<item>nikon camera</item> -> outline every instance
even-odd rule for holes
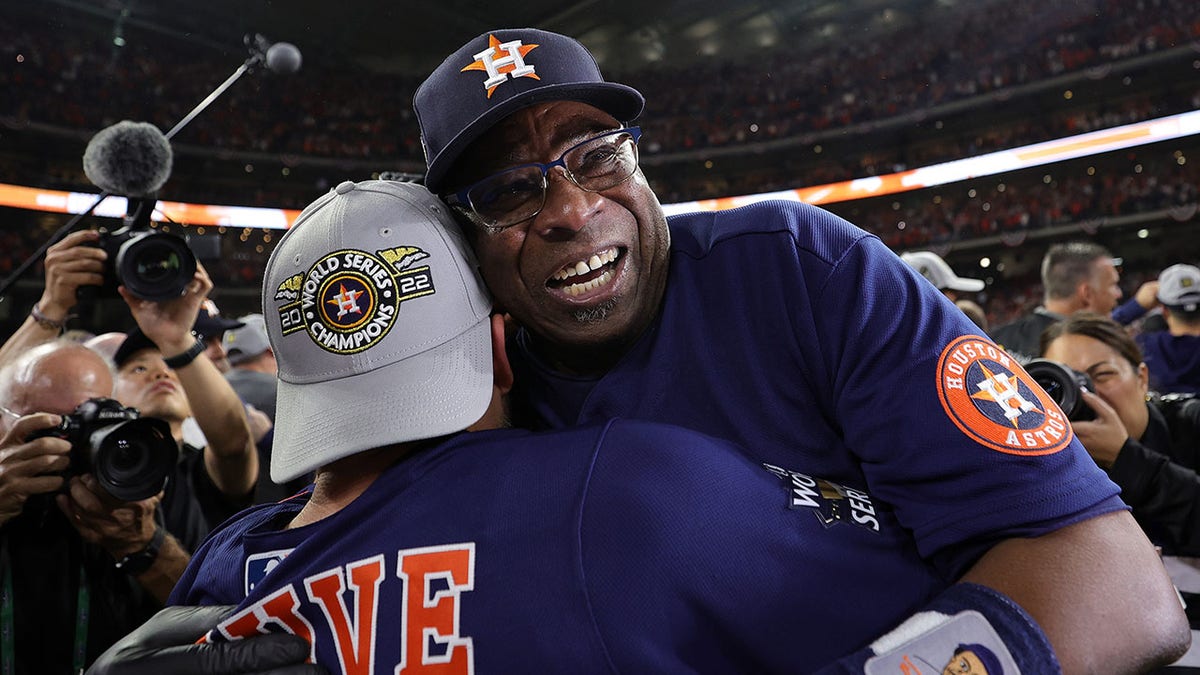
[[[59,437],[71,443],[69,476],[92,473],[104,489],[115,498],[125,501],[139,501],[160,493],[177,460],[179,447],[171,434],[169,425],[163,420],[140,416],[136,409],[123,406],[112,398],[94,398],[81,403],[72,414],[63,416],[60,425],[35,432],[28,437]]]
[[[1094,410],[1084,402],[1080,390],[1094,391],[1093,383],[1088,375],[1075,370],[1061,363],[1047,359],[1034,359],[1024,366],[1026,371],[1046,392],[1059,406],[1066,415],[1069,421],[1085,421],[1097,419]]]

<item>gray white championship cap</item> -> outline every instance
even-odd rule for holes
[[[1200,305],[1200,268],[1185,264],[1175,264],[1162,271],[1159,276],[1159,289],[1157,293],[1157,298],[1163,305],[1188,312],[1194,312]]]
[[[983,290],[985,282],[979,279],[959,277],[941,257],[931,251],[915,251],[902,253],[900,257],[940,290],[950,290],[966,292],[977,292]]]
[[[462,430],[482,417],[490,401],[493,383],[489,316],[492,303],[476,270],[475,260],[444,205],[421,185],[388,181],[344,182],[306,208],[278,244],[267,265],[263,289],[263,306],[268,337],[278,363],[277,414],[271,464],[271,479],[281,483],[356,452],[396,443],[435,437]]]

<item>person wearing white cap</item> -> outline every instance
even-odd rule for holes
[[[960,298],[959,293],[977,293],[985,288],[985,282],[979,279],[959,277],[939,255],[930,251],[912,251],[902,253],[900,257],[927,279],[962,311],[983,331],[987,331],[988,325],[986,314],[980,305],[967,298]]]
[[[1167,331],[1141,332],[1136,338],[1149,371],[1151,389],[1160,393],[1200,393],[1200,268],[1187,264],[1176,264],[1164,269],[1159,276],[1157,297],[1163,308],[1162,312],[1167,324]]]
[[[640,92],[603,79],[591,54],[572,38],[527,27],[481,33],[447,57],[418,88],[413,99],[428,167],[424,183],[453,208],[490,290],[519,326],[509,351],[522,393],[513,411],[566,435],[578,425],[628,418],[679,424],[746,447],[779,468],[795,463],[839,485],[869,484],[885,490],[920,551],[954,585],[875,647],[898,649],[931,633],[948,640],[960,627],[994,647],[1017,639],[1021,647],[1005,651],[1029,672],[1052,669],[1130,672],[1168,661],[1187,647],[1187,620],[1153,550],[1119,500],[1116,489],[1064,428],[1035,382],[875,237],[816,207],[776,200],[721,212],[683,214],[668,221],[638,164]],[[311,322],[367,296],[360,285],[324,286],[337,270],[315,269],[322,281],[309,282],[301,255],[297,280],[280,287],[300,302],[280,331],[320,341],[313,353],[370,344],[372,319],[344,330],[313,328]],[[353,394],[345,403],[330,395],[301,409],[313,418],[304,425],[336,444],[376,431],[401,409]],[[586,649],[591,642],[556,638],[569,615],[555,612],[553,620],[527,624],[512,614],[491,617],[513,629],[513,649],[529,650],[548,643]],[[698,597],[682,589],[673,600],[650,600],[642,581],[681,568],[693,569],[690,555],[625,576],[624,600],[666,610]],[[759,656],[775,650],[811,636],[807,629],[775,632],[783,624],[753,620],[759,635],[727,652]],[[723,672],[773,669],[765,664],[732,664],[698,653],[690,664],[666,660],[623,669],[633,672],[679,672],[707,665]],[[448,579],[443,616],[467,618],[471,594],[495,587],[478,575],[458,605],[460,575]],[[834,645],[806,642],[777,671],[815,670]],[[447,623],[442,647],[495,656]],[[383,558],[388,582],[411,575],[393,553]],[[542,556],[526,553],[532,574],[505,576],[516,583],[543,576]],[[378,414],[347,429],[342,416],[362,405]],[[607,537],[592,550],[623,560],[629,552]],[[278,412],[282,434],[288,375],[281,358]],[[648,521],[629,513],[609,533],[620,536]],[[563,584],[539,584],[517,604],[540,600]],[[862,605],[871,616],[892,599],[887,591]],[[705,613],[709,621],[745,616],[740,607]],[[803,500],[812,479],[785,473]],[[513,521],[499,505],[486,521],[497,528]],[[708,515],[687,518],[689,532],[709,531]],[[866,648],[839,665],[861,673]],[[644,636],[679,636],[669,620]],[[442,522],[421,512],[393,522]],[[301,563],[287,556],[265,578],[290,568]],[[646,455],[629,460],[640,471],[656,464]],[[429,600],[419,593],[408,607],[424,613]],[[827,603],[792,603],[796,606],[854,606],[833,598]],[[1072,485],[1045,499],[1044,485]],[[697,651],[722,642],[692,639]],[[262,615],[243,615],[242,633]],[[428,655],[419,639],[407,654]],[[455,509],[494,494],[488,488]],[[803,561],[787,576],[806,577]],[[314,379],[316,391],[340,389]],[[495,488],[521,495],[502,479]],[[492,468],[490,455],[473,472]],[[559,662],[576,671],[570,653]],[[318,456],[290,466],[300,471]],[[341,299],[316,295],[331,288]],[[549,526],[557,510],[541,514]]]
[[[891,509],[865,492],[760,461],[725,442],[680,427],[624,420],[541,434],[505,429],[504,395],[511,385],[503,319],[493,309],[470,252],[440,201],[418,185],[369,180],[341,185],[303,212],[266,265],[263,299],[266,329],[279,365],[276,443],[270,475],[279,482],[316,470],[312,492],[245,512],[208,539],[173,592],[171,602],[240,604],[205,615],[221,622],[208,636],[207,653],[277,644],[249,638],[279,625],[306,638],[299,653],[335,670],[344,663],[374,663],[374,672],[443,663],[463,672],[512,672],[561,668],[639,672],[791,670],[798,650],[814,668],[839,657],[903,619],[948,585],[921,557]],[[872,612],[826,616],[819,631],[795,605],[820,607],[833,602],[870,603]],[[139,671],[199,672],[195,653],[175,664],[143,658]],[[337,588],[357,588],[356,616],[346,625],[334,581]],[[443,646],[441,657],[424,647],[429,633]],[[298,598],[285,609],[278,597]]]
[[[934,285],[939,290],[952,300],[958,300],[958,292],[975,293],[984,290],[985,284],[983,280],[958,276],[942,257],[930,251],[913,251],[902,253],[900,257]]]

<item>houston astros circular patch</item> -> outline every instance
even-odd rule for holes
[[[963,336],[948,344],[939,358],[937,369],[937,389],[940,401],[946,413],[958,428],[971,438],[988,447],[1005,453],[1028,456],[1046,455],[1062,450],[1072,439],[1073,433],[1069,423],[1057,405],[1011,356],[992,343],[978,336]]]

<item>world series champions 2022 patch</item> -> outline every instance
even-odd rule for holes
[[[339,250],[325,255],[305,272],[285,279],[275,291],[274,300],[285,303],[278,307],[283,336],[304,330],[319,347],[339,355],[359,353],[378,343],[393,327],[401,302],[436,292],[429,266],[413,266],[429,255],[417,247],[403,246],[378,251],[374,254],[354,249]]]
[[[1073,436],[1071,426],[1057,405],[1011,356],[992,343],[978,336],[963,336],[950,343],[942,352],[937,365],[937,392],[945,412],[959,429],[976,441],[994,450],[1015,455],[1032,456],[1052,454],[1065,448]]]

